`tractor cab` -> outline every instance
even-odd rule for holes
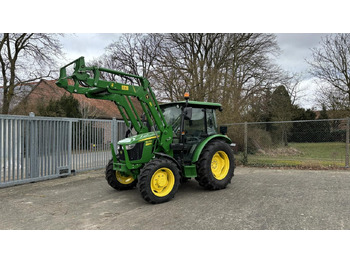
[[[182,101],[178,102],[173,102],[160,105],[163,114],[166,121],[173,128],[173,139],[172,148],[174,152],[174,158],[185,164],[190,164],[194,152],[197,146],[205,139],[210,136],[217,134],[216,109],[222,110],[221,104],[217,103],[190,101]]]

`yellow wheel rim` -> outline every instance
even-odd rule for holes
[[[172,190],[174,186],[175,182],[175,177],[173,173],[170,169],[166,168],[159,168],[152,176],[150,185],[153,193],[155,195],[159,197],[163,197],[168,195]]]
[[[116,177],[119,183],[120,182],[121,184],[125,184],[126,185],[132,183],[134,180],[135,179],[131,176],[126,176],[120,175],[122,174],[118,171],[116,171]]]
[[[223,151],[219,151],[214,154],[214,155],[211,162],[211,170],[214,176],[217,180],[221,180],[225,178],[227,176],[230,166],[230,162],[227,154]]]

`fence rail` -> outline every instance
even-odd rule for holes
[[[16,116],[0,115],[0,187],[4,187],[19,184],[59,177],[69,175],[73,172],[77,172],[100,168],[104,167],[111,157],[110,148],[110,143],[120,140],[125,133],[125,125],[123,121],[111,120],[100,120],[61,118],[35,117],[33,114],[29,116]]]

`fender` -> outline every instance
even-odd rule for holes
[[[181,173],[182,168],[181,166],[175,158],[171,157],[171,156],[164,153],[157,152],[153,154],[157,157],[158,157],[162,158],[160,157],[166,158],[172,161],[176,164],[180,171]]]
[[[216,134],[209,137],[202,141],[196,148],[192,158],[192,163],[196,163],[198,160],[201,153],[203,149],[206,145],[209,142],[214,139],[222,140],[227,143],[232,143],[231,139],[228,136],[220,134]]]

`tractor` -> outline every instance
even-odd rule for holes
[[[105,68],[85,65],[84,56],[61,68],[59,78],[56,85],[65,89],[71,93],[84,94],[87,98],[107,100],[113,101],[118,108],[127,128],[125,138],[115,144],[111,143],[112,158],[106,166],[105,178],[110,186],[117,190],[124,190],[131,189],[137,186],[143,199],[150,203],[155,204],[166,202],[172,199],[177,191],[181,182],[194,178],[198,181],[199,185],[210,190],[216,190],[225,188],[234,176],[234,156],[230,138],[226,135],[227,127],[220,127],[220,133],[217,132],[216,110],[222,111],[222,106],[218,103],[191,101],[187,91],[184,96],[184,101],[159,104],[148,80],[143,77]],[[143,112],[140,116],[134,105],[135,101],[140,103]],[[113,76],[113,80],[118,79],[118,81],[106,81],[107,75]],[[68,68],[71,73],[67,75]]]

